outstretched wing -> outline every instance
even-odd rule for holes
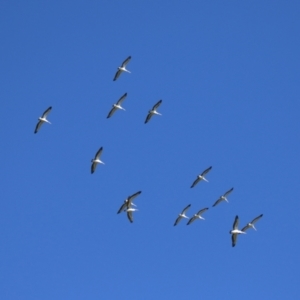
[[[226,193],[222,196],[226,198],[233,190],[235,188],[232,188],[226,192]]]
[[[113,81],[116,81],[122,72],[122,70],[118,69],[114,77]]]
[[[91,173],[92,175],[95,171],[97,166],[97,163],[93,162],[91,166]]]
[[[232,234],[232,247],[235,247],[237,239],[238,234]]]
[[[233,229],[237,229],[238,227],[239,222],[239,218],[240,217],[236,216],[233,224]]]
[[[159,100],[153,107],[152,110],[155,110],[161,105],[162,101],[163,100]]]
[[[213,204],[213,208],[214,207],[220,203],[220,202],[224,199],[220,198]]]
[[[49,114],[52,109],[51,105],[47,110],[46,109],[42,115],[42,118],[46,118],[48,114]]]
[[[40,121],[39,121],[36,126],[35,129],[34,133],[36,134],[37,133],[41,126],[44,122]]]
[[[200,176],[199,178],[198,176],[196,180],[195,180],[191,186],[192,189],[201,179]]]
[[[263,217],[263,214],[260,215],[252,220],[251,223],[254,224],[260,219]]]
[[[134,194],[130,196],[126,199],[127,203],[127,204],[128,209],[130,207],[132,202],[137,196],[141,194],[141,191],[139,191]]]
[[[188,221],[187,225],[189,225],[194,221],[196,220],[196,217],[194,216]]]
[[[123,204],[121,206],[117,213],[118,214],[125,210],[125,209],[127,205],[127,201],[125,200]]]
[[[249,222],[246,226],[241,229],[241,231],[245,232],[247,230],[251,227]]]
[[[202,210],[198,211],[197,215],[200,216],[206,211],[209,209],[207,208],[203,208],[205,209],[200,209]]]
[[[127,93],[126,93],[122,96],[121,97],[117,102],[117,105],[121,105],[124,100],[127,96]]]
[[[103,149],[103,147],[101,147],[97,152],[95,156],[95,159],[99,159],[102,153]]]
[[[131,58],[131,56],[129,56],[129,57],[125,59],[121,66],[122,68],[126,67],[126,65],[130,62]]]
[[[203,176],[207,174],[212,168],[212,166],[211,166],[205,170],[201,173],[201,176]]]
[[[130,222],[133,223],[133,218],[132,211],[128,211],[127,209],[127,216]]]
[[[191,204],[188,205],[183,209],[181,214],[183,215],[183,213],[184,215],[186,211],[190,208]]]
[[[176,220],[175,221],[174,226],[176,226],[182,218],[181,216],[178,216]]]
[[[151,118],[153,114],[149,112],[146,118],[145,123],[146,124]]]
[[[113,107],[110,111],[107,117],[108,118],[110,118],[114,113],[117,109],[114,105]]]

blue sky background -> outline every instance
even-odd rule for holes
[[[0,12],[0,100],[1,159],[0,244],[0,299],[8,299],[201,299],[296,299],[300,295],[299,281],[300,253],[299,232],[300,193],[299,188],[299,133],[300,1],[240,1],[70,1],[2,1]],[[245,236],[239,236],[236,248],[232,248],[229,234],[235,215],[239,215],[241,227],[261,213],[265,215],[257,225],[258,231],[249,230]],[[179,212],[190,202],[189,217],[203,207],[209,207],[205,221],[198,221],[187,227],[183,221],[175,228],[173,224]],[[136,200],[139,210],[134,216],[134,223],[130,225],[125,214],[115,214],[125,198],[139,190],[143,192]],[[48,106],[54,107],[48,118],[53,125],[44,124],[38,134],[33,133],[38,118]],[[94,175],[90,175],[90,161],[100,146],[104,147],[102,158],[106,165],[99,165]],[[128,68],[132,73],[122,75],[116,82],[112,80],[117,68],[128,55],[133,56]],[[126,111],[117,111],[111,119],[105,119],[111,107],[126,91],[129,95],[123,104]],[[159,110],[163,117],[155,116],[145,126],[144,121],[148,111],[160,98],[164,100]],[[202,182],[193,189],[189,188],[197,175],[210,166],[214,166],[207,176],[209,183]],[[233,186],[234,190],[226,203],[211,207],[221,194]]]

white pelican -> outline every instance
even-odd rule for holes
[[[127,197],[124,201],[124,202],[118,211],[117,214],[121,213],[121,212],[126,210],[127,209],[125,208],[130,209],[132,205],[135,206],[136,206],[132,201],[139,195],[141,194],[141,191],[140,191],[136,192],[136,193],[132,195]]]
[[[103,150],[103,147],[101,147],[96,154],[94,159],[91,160],[92,163],[91,168],[91,173],[93,174],[95,172],[96,168],[99,163],[103,164],[105,163],[101,161],[100,158],[101,155]]]
[[[116,110],[120,109],[125,111],[125,110],[121,105],[123,101],[124,101],[127,96],[127,93],[125,93],[117,102],[116,104],[113,104],[113,107],[110,111],[107,117],[108,118],[109,118],[113,115]]]
[[[207,182],[209,181],[203,176],[206,175],[212,168],[212,166],[211,166],[205,170],[199,175],[198,175],[196,179],[191,186],[192,189],[196,184],[202,180],[206,181]]]
[[[155,110],[161,105],[162,101],[163,100],[159,100],[148,113],[147,118],[146,116],[145,124],[149,121],[154,114],[157,115],[162,115]]]
[[[133,207],[129,208],[126,210],[127,214],[127,216],[130,222],[133,223],[133,217],[132,213],[135,211],[138,211],[138,209],[132,208]]]
[[[249,223],[244,227],[243,226],[242,231],[246,231],[247,229],[252,228],[255,230],[257,230],[254,225],[259,219],[263,217],[263,214],[259,215],[259,216],[255,218]]]
[[[238,215],[237,217],[236,215],[233,225],[233,230],[232,230],[228,233],[232,234],[232,246],[233,248],[236,244],[237,236],[239,234],[245,234],[247,233],[243,231],[238,229],[239,219]]]
[[[220,196],[218,200],[213,204],[213,207],[217,205],[222,201],[226,201],[227,203],[229,202],[227,198],[226,197],[232,192],[234,188],[231,188],[231,189],[227,191],[224,195]]]
[[[190,208],[191,204],[187,205],[189,206],[186,206],[178,216],[174,224],[174,226],[176,226],[182,218],[188,218],[186,219],[190,218],[185,215],[185,212]]]
[[[126,65],[128,64],[131,59],[131,56],[130,56],[126,59],[125,59],[120,68],[119,66],[118,69],[114,77],[113,81],[116,81],[122,72],[125,72],[132,73],[126,69]]]
[[[191,223],[197,219],[199,219],[206,220],[201,216],[206,210],[207,212],[208,208],[204,208],[197,212],[197,214],[196,214],[188,221],[187,225],[191,224]]]
[[[52,109],[51,105],[46,111],[45,110],[41,117],[38,118],[39,121],[36,126],[34,133],[36,134],[40,128],[42,124],[46,122],[47,123],[52,124],[46,119],[48,114],[49,114]]]

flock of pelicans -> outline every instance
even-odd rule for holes
[[[252,228],[256,230],[254,224],[263,217],[263,213],[250,222],[240,230],[238,229],[239,221],[239,217],[237,216],[235,217],[233,225],[233,229],[229,232],[232,236],[232,244],[233,248],[236,244],[238,234],[245,234],[247,229]],[[133,223],[133,212],[138,210],[133,202],[134,199],[142,193],[139,191],[134,194],[126,198],[117,213],[126,212],[128,218],[131,223]],[[185,214],[191,206],[189,203],[182,211],[175,220],[174,227],[184,218],[189,219],[186,225],[189,225],[198,219],[206,220],[201,215],[208,210],[208,208],[204,208],[200,210],[190,218]],[[46,119],[48,115],[52,109],[51,105],[42,115],[38,120],[34,133],[37,133],[43,124],[46,123],[52,124]],[[97,152],[92,160],[91,171],[92,175],[94,173],[98,164],[105,164],[100,159],[103,150],[102,146]],[[118,110],[125,110],[121,105],[127,96],[126,92],[112,107],[108,114],[107,118],[109,118]],[[130,55],[122,64],[118,69],[114,77],[113,81],[116,81],[123,72],[131,73],[126,68],[127,64],[132,60]],[[159,100],[152,108],[148,113],[145,120],[145,124],[150,121],[151,117],[154,115],[162,115],[156,111],[161,104],[163,100]],[[193,183],[192,182],[191,188],[195,187],[200,181],[204,181],[209,182],[204,176],[212,169],[212,165],[197,176],[197,177]],[[228,202],[227,197],[233,190],[233,187],[217,199],[217,200],[212,206],[214,207],[223,201]]]

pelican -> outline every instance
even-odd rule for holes
[[[231,189],[227,191],[224,195],[220,196],[218,200],[213,204],[213,207],[217,205],[222,201],[226,201],[227,203],[229,202],[227,198],[228,195],[232,192],[234,188],[231,188]]]
[[[190,208],[191,204],[187,205],[189,206],[186,206],[178,216],[174,224],[175,227],[178,223],[179,223],[182,218],[188,218],[186,219],[190,218],[185,215],[186,211]]]
[[[245,234],[247,233],[243,231],[238,229],[239,219],[238,215],[237,217],[236,215],[233,225],[233,230],[232,230],[228,233],[232,234],[232,246],[233,248],[236,244],[237,236],[239,234]]]
[[[135,206],[136,206],[132,201],[139,195],[141,194],[141,191],[140,191],[136,192],[136,193],[132,195],[127,197],[124,201],[124,202],[118,211],[117,214],[121,213],[122,211],[126,211],[126,209],[130,209],[132,205]]]
[[[205,170],[199,175],[198,175],[196,179],[191,186],[192,189],[196,184],[202,180],[206,181],[207,182],[209,181],[203,176],[206,175],[212,168],[212,166],[211,166]]]
[[[125,93],[117,102],[116,104],[113,104],[113,107],[110,111],[107,117],[108,118],[109,118],[113,115],[116,110],[120,109],[125,111],[125,110],[121,105],[123,101],[124,101],[127,96],[127,93]]]
[[[126,210],[127,214],[127,216],[130,222],[133,223],[133,217],[132,213],[135,211],[138,211],[138,209],[134,208],[130,207],[132,208],[129,208]]]
[[[38,118],[39,121],[36,126],[34,133],[36,134],[40,128],[42,124],[46,122],[47,123],[51,124],[47,119],[47,115],[49,114],[52,109],[51,105],[46,111],[45,110],[41,117]]]
[[[206,210],[207,212],[208,208],[203,208],[205,209],[202,209],[195,214],[194,215],[188,222],[187,225],[191,224],[191,223],[197,219],[199,219],[206,220],[201,216]]]
[[[132,73],[126,69],[126,65],[130,62],[131,58],[131,56],[129,56],[129,57],[125,59],[120,68],[119,66],[118,69],[114,77],[113,81],[116,81],[122,72],[125,72]]]
[[[94,159],[91,160],[92,163],[91,168],[91,174],[93,174],[95,172],[96,168],[99,163],[103,164],[105,163],[101,161],[100,158],[101,155],[103,150],[103,147],[101,147],[96,154]]]
[[[148,113],[147,118],[146,116],[145,124],[149,121],[154,114],[157,115],[162,115],[156,111],[159,106],[161,105],[162,101],[163,100],[159,100]]]
[[[242,228],[242,232],[243,231],[245,232],[247,229],[252,228],[255,230],[257,230],[254,225],[259,219],[263,217],[263,214],[259,215],[259,216],[255,218],[249,223],[244,227]]]

